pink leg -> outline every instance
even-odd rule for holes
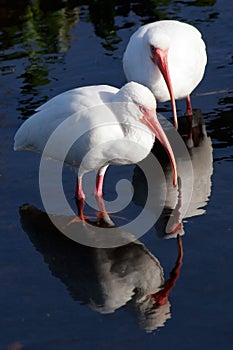
[[[107,214],[106,210],[103,198],[102,199],[102,195],[101,197],[97,197],[98,209],[99,207],[98,219],[100,219],[106,215],[108,215],[108,212]]]
[[[82,178],[77,178],[76,185],[75,197],[77,201],[78,212],[79,216],[82,221],[85,221],[84,213],[85,195],[82,188]]]
[[[185,115],[188,116],[192,116],[193,114],[191,103],[191,100],[189,94],[186,98],[186,110]]]
[[[87,221],[86,220],[84,213],[85,195],[82,188],[82,178],[78,178],[76,183],[76,187],[75,196],[77,201],[77,205],[80,219],[83,221]],[[102,193],[103,185],[104,175],[107,169],[108,165],[105,166],[99,169],[96,179],[96,185],[95,194],[97,198],[97,200],[102,198]],[[100,209],[100,211],[104,213],[106,212],[103,200],[98,201],[98,202]]]
[[[103,196],[103,182],[105,173],[108,167],[108,165],[106,165],[99,169],[98,174],[97,172],[96,183],[95,193],[94,191],[95,196],[100,198],[101,197]]]
[[[82,178],[78,178],[76,182],[76,187],[75,196],[77,200],[85,200],[85,195],[82,188]]]
[[[115,227],[115,225],[113,221],[111,219],[109,215],[106,210],[104,201],[102,196],[96,197],[96,198],[98,205],[99,210],[98,214],[98,218],[97,225],[103,227]]]
[[[193,112],[191,104],[190,96],[187,96],[186,101],[186,110],[185,114],[188,119],[189,129],[187,144],[188,148],[190,148],[190,150],[193,146],[192,132],[193,116]]]
[[[79,199],[81,200],[77,200],[77,202],[78,214],[81,221],[85,222],[86,220],[85,216],[84,215],[84,208],[85,200],[83,199]]]
[[[95,194],[97,201],[99,209],[98,217],[98,221],[99,221],[107,215],[108,217],[105,206],[103,198],[103,186],[104,176],[106,171],[108,167],[108,165],[104,166],[105,167],[100,168],[97,174],[96,181],[96,185]]]

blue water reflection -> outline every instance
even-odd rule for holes
[[[156,257],[150,253],[146,247],[139,241],[131,241],[131,234],[129,234],[129,243],[120,247],[104,249],[87,247],[72,241],[59,232],[53,225],[46,214],[31,205],[25,205],[20,208],[22,226],[37,250],[41,252],[52,274],[60,279],[66,286],[72,298],[88,306],[94,311],[104,314],[112,313],[122,306],[126,306],[126,310],[135,317],[140,327],[146,331],[150,332],[164,325],[171,316],[170,308],[169,295],[179,277],[183,254],[181,237],[178,241],[178,255],[176,264],[169,277],[165,282],[163,269]],[[89,227],[93,235],[93,226],[86,225],[85,231],[87,235]],[[80,222],[76,227],[77,231],[82,229]],[[109,228],[109,236],[113,228]],[[126,231],[121,233],[126,235]]]

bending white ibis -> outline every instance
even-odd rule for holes
[[[82,178],[85,173],[98,169],[95,193],[98,199],[102,197],[102,190],[105,171],[110,164],[121,165],[139,162],[148,155],[152,147],[155,135],[164,147],[170,159],[173,173],[173,185],[177,184],[177,174],[175,158],[169,142],[157,118],[156,111],[156,101],[149,88],[131,81],[120,89],[106,85],[92,86],[73,89],[58,95],[40,107],[35,114],[22,124],[15,136],[15,150],[29,150],[43,152],[45,145],[56,128],[60,128],[57,138],[57,146],[48,150],[46,156],[61,160],[62,148],[72,134],[77,133],[77,139],[66,156],[65,162],[78,168],[76,199],[84,201],[85,197],[82,187]],[[82,127],[85,132],[81,136],[79,131]]]
[[[186,98],[186,115],[192,116],[192,108],[190,100],[190,94],[202,79],[207,61],[205,44],[201,37],[201,33],[194,27],[188,24],[172,20],[164,20],[145,25],[139,28],[131,37],[123,57],[123,66],[126,77],[128,81],[135,81],[149,87],[153,93],[157,101],[162,102],[171,100],[175,127],[178,127],[175,99],[181,99]]]

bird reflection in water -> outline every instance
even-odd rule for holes
[[[188,117],[179,117],[179,132],[186,146],[186,152],[183,148],[184,153],[176,154],[176,146],[171,143],[176,159],[178,170],[178,189],[170,185],[172,175],[166,155],[158,144],[151,150],[155,155],[163,167],[166,182],[162,184],[162,179],[154,181],[154,187],[149,189],[157,202],[162,196],[163,191],[166,191],[166,197],[164,206],[161,214],[155,225],[158,236],[168,238],[175,237],[179,234],[182,235],[185,233],[183,225],[184,219],[190,218],[199,215],[203,215],[211,193],[211,178],[213,171],[213,164],[212,145],[210,137],[207,135],[203,117],[200,110],[194,110],[192,120]],[[134,195],[133,200],[136,205],[143,205],[147,192],[147,188],[146,180],[138,166],[136,166],[133,179],[134,189]],[[192,146],[190,142],[190,135],[192,138]],[[189,155],[187,159],[185,152]]]
[[[179,276],[182,263],[183,251],[181,237],[177,235],[178,257],[168,279],[165,282],[163,269],[156,257],[138,240],[132,241],[129,234],[129,243],[115,248],[95,248],[82,245],[73,241],[61,234],[51,222],[47,214],[30,205],[26,204],[20,207],[20,213],[22,226],[37,250],[42,254],[52,274],[61,280],[66,286],[72,298],[100,313],[111,313],[124,306],[126,310],[136,318],[139,327],[149,332],[165,325],[166,321],[171,317],[170,304],[168,297]],[[77,229],[82,229],[85,224],[76,222]],[[112,231],[112,227],[106,230]],[[93,231],[93,222],[91,227]]]

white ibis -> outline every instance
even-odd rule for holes
[[[190,100],[190,94],[193,90],[200,82],[204,74],[207,58],[205,44],[201,37],[201,33],[194,27],[188,24],[172,20],[164,20],[145,25],[139,28],[131,37],[123,57],[123,66],[126,77],[128,81],[135,81],[149,87],[153,93],[157,101],[162,102],[171,100],[175,127],[178,127],[175,99],[181,99],[186,98],[186,115],[192,116],[192,108]]]
[[[40,107],[34,115],[24,122],[15,135],[15,150],[29,150],[43,152],[45,146],[53,131],[62,126],[62,130],[58,134],[57,147],[52,147],[45,156],[59,159],[62,148],[65,142],[69,141],[70,135],[77,131],[77,139],[66,156],[65,162],[79,169],[76,190],[76,196],[78,200],[84,201],[85,197],[82,187],[82,178],[85,173],[94,170],[98,170],[96,184],[95,194],[97,198],[102,198],[102,190],[105,171],[110,164],[121,165],[139,162],[148,155],[152,147],[155,135],[166,150],[171,162],[174,187],[177,182],[176,162],[169,142],[157,118],[156,111],[156,101],[149,88],[134,82],[129,82],[120,89],[105,85],[82,87],[67,91],[55,97]],[[80,138],[78,132],[82,127],[85,132]]]

